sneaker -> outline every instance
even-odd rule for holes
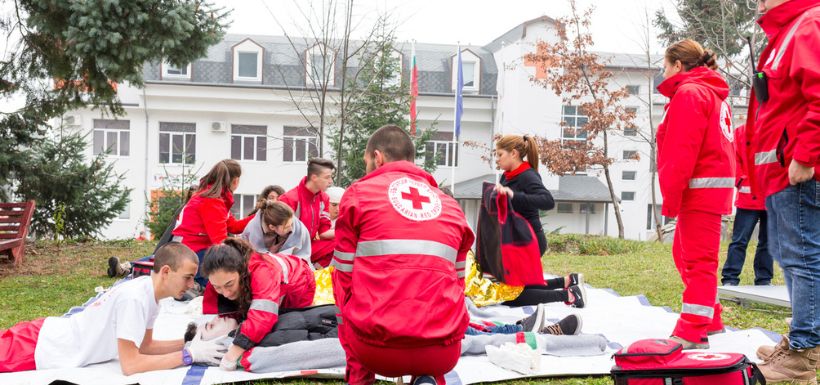
[[[123,277],[131,273],[131,266],[130,262],[125,262],[121,263],[119,257],[113,256],[108,259],[108,265],[107,274],[109,278],[118,277]]]
[[[566,304],[576,308],[584,308],[585,304],[586,292],[584,286],[579,286],[570,286],[567,291],[569,299]]]
[[[820,346],[816,346],[812,348],[802,349],[775,349],[769,360],[757,366],[765,378],[767,383],[782,382],[787,381],[791,384],[817,384],[816,371],[817,362],[820,357]]]
[[[580,334],[582,326],[582,321],[580,316],[572,314],[561,320],[557,323],[545,326],[540,329],[539,333],[543,334],[560,335],[576,335]]]
[[[437,385],[437,383],[434,377],[428,375],[424,375],[416,378],[412,385]]]
[[[701,343],[692,342],[676,336],[671,336],[669,339],[679,343],[682,345],[682,350],[701,349],[709,349],[709,345],[708,341]]]
[[[531,315],[518,321],[517,324],[521,325],[524,332],[535,332],[539,330],[543,325],[542,325],[545,319],[544,315],[545,309],[543,304],[538,304],[534,313]]]
[[[788,349],[789,343],[789,338],[787,334],[783,334],[780,342],[776,345],[763,345],[758,348],[756,352],[757,357],[764,362],[769,360],[772,357],[776,350],[783,350]]]
[[[584,286],[584,275],[581,273],[570,273],[569,276],[569,283],[566,285],[567,287],[572,286]]]

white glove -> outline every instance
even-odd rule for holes
[[[213,366],[219,365],[222,358],[226,354],[227,349],[216,341],[203,341],[198,334],[190,343],[187,348],[192,358],[194,363],[202,363]]]
[[[233,359],[228,359],[230,358],[226,355],[224,356],[223,356],[221,361],[219,365],[220,369],[224,370],[225,371],[235,371],[237,367],[237,360]]]

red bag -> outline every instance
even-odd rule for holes
[[[145,275],[150,275],[154,265],[154,261],[153,256],[148,260],[142,261],[144,260],[135,261],[131,262],[132,266],[132,278],[136,278]]]
[[[616,385],[745,385],[766,384],[764,377],[755,364],[739,353],[717,353],[701,351],[683,351],[681,344],[669,339],[646,339],[637,341],[614,355],[616,365],[610,370]]]

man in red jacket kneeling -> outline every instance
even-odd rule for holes
[[[367,174],[347,189],[341,200],[336,228],[337,245],[333,257],[333,279],[334,296],[341,313],[339,337],[347,356],[346,380],[350,385],[374,384],[376,373],[389,377],[412,375],[414,384],[444,384],[444,374],[453,369],[459,359],[461,342],[469,321],[464,301],[464,275],[466,255],[475,238],[457,202],[439,190],[433,177],[415,165],[415,149],[408,133],[396,126],[388,125],[377,130],[368,141],[364,157]]]

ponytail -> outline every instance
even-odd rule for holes
[[[237,161],[231,159],[228,159],[217,162],[212,168],[204,177],[200,179],[199,189],[202,197],[209,198],[218,198],[229,188],[234,179],[241,177],[241,167]]]
[[[524,145],[527,162],[529,162],[532,169],[538,172],[539,157],[536,139],[532,136],[524,134],[523,139],[526,145]]]
[[[713,51],[705,49],[696,41],[689,39],[684,39],[673,44],[668,47],[665,52],[665,59],[668,63],[673,64],[678,61],[681,62],[684,71],[688,71],[696,67],[703,66],[716,71],[718,67],[716,60],[717,57]]]
[[[502,149],[508,152],[516,150],[523,161],[526,156],[526,160],[535,171],[538,171],[539,159],[537,138],[528,134],[522,136],[518,135],[503,135],[496,143],[496,149]]]

